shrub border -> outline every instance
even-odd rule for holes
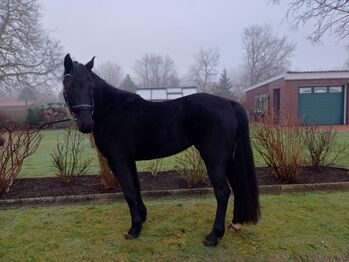
[[[51,197],[24,198],[20,199],[6,199],[0,200],[0,208],[12,207],[33,206],[44,205],[63,204],[86,203],[109,203],[118,200],[123,199],[123,193],[117,192],[118,193],[113,193],[78,195],[59,196]],[[339,191],[349,191],[349,182],[335,182],[333,183],[316,183],[312,184],[266,185],[259,186],[259,190],[261,194],[271,194],[294,193],[301,193],[318,191],[322,192]],[[182,189],[166,190],[142,191],[142,196],[149,199],[152,199],[160,197],[173,196],[196,196],[212,194],[214,189],[210,188],[196,188],[194,189]]]

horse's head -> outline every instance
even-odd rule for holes
[[[93,93],[93,87],[92,72],[91,72],[94,62],[94,57],[85,65],[79,63],[75,61],[73,62],[68,53],[64,60],[64,68],[63,93],[65,101],[72,115],[76,118],[79,130],[84,133],[90,133],[92,130],[94,122],[93,121],[92,116],[94,108]]]

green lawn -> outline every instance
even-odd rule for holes
[[[64,132],[65,131],[59,130],[51,130],[47,131],[42,131],[43,138],[39,147],[35,154],[34,154],[25,160],[22,170],[19,177],[32,177],[49,176],[53,176],[55,171],[51,163],[51,152],[55,149],[57,140],[57,136],[62,137]],[[99,167],[97,156],[95,150],[91,146],[90,142],[87,137],[84,144],[83,153],[83,157],[91,160],[92,164],[89,170],[89,173],[98,173]],[[171,170],[175,169],[176,164],[175,155],[164,159],[163,163],[162,170]],[[349,167],[349,146],[346,151],[339,160],[337,164],[344,166]],[[339,144],[344,144],[349,142],[349,133],[338,133]],[[148,170],[148,161],[141,161],[137,163],[138,171],[143,171]],[[255,152],[255,161],[257,166],[264,166],[265,164],[262,158]]]
[[[117,202],[113,204],[79,205],[9,209],[0,211],[0,261],[349,261],[349,192],[339,193],[317,193],[286,195],[261,195],[262,219],[256,226],[245,226],[240,233],[227,233],[217,248],[206,248],[200,243],[204,236],[211,229],[215,207],[215,198],[147,200],[149,214],[148,220],[139,239],[132,241],[124,240],[121,232],[127,230],[129,225],[129,213],[125,202]],[[231,220],[232,206],[228,211],[227,220]]]

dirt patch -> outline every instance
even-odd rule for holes
[[[120,188],[111,190],[104,188],[100,181],[100,177],[96,175],[89,175],[87,176],[79,177],[74,185],[66,185],[62,183],[60,179],[56,177],[34,178],[28,178],[16,179],[9,193],[6,193],[0,196],[0,199],[14,199],[40,197],[76,195],[95,194],[99,194],[117,192],[121,192]],[[139,173],[139,178],[142,190],[145,191],[171,189],[181,189],[190,188],[181,178],[177,172],[171,171],[166,172],[162,172],[154,178],[149,172]],[[320,170],[322,171],[316,172],[308,168],[303,168],[300,175],[295,184],[329,183],[330,182],[349,182],[349,170],[340,168],[327,167]],[[286,183],[275,178],[271,175],[271,171],[267,168],[257,168],[256,171],[259,185],[277,185]],[[211,187],[209,181],[191,188],[195,188]]]

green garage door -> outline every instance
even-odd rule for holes
[[[298,110],[300,116],[306,124],[332,125],[335,124],[343,124],[344,112],[344,86],[334,86],[326,87],[321,86],[321,87],[299,87]]]

